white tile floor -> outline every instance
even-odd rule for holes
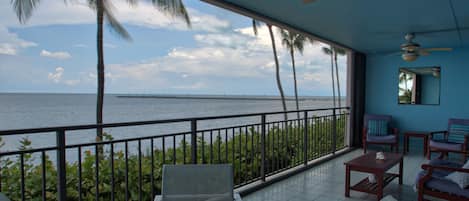
[[[359,200],[376,200],[376,196],[351,190],[350,198],[344,197],[345,171],[344,162],[348,161],[362,154],[364,152],[360,149],[341,156],[323,164],[317,166],[297,175],[271,185],[258,191],[243,197],[243,201],[321,201],[319,200],[332,201]],[[404,181],[401,187],[396,179],[384,188],[384,195],[391,195],[398,200],[409,201],[413,201],[417,200],[417,193],[412,189],[416,175],[420,170],[420,165],[428,161],[423,156],[423,152],[418,150],[411,152],[404,157]],[[366,176],[367,174],[352,172],[351,179],[352,185]],[[395,172],[399,171],[397,166],[389,170]]]

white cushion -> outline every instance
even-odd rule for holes
[[[454,172],[444,177],[447,179],[452,181],[457,184],[458,184],[459,187],[463,189],[469,186],[469,173],[458,172]],[[465,169],[469,169],[469,161],[467,161],[462,168]]]

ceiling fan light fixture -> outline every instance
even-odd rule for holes
[[[416,43],[410,42],[406,43],[401,45],[401,50],[406,51],[415,51],[420,48],[420,45]]]
[[[416,60],[418,56],[416,53],[412,52],[407,52],[402,54],[402,58],[404,61],[411,62]]]

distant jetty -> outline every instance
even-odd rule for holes
[[[198,95],[117,95],[118,98],[145,98],[166,99],[199,99],[220,100],[253,100],[270,101],[274,101],[281,100],[281,98],[279,97],[263,96],[236,96],[232,95],[228,96],[204,95],[196,96]],[[330,97],[307,97],[309,98],[301,97],[303,98],[299,98],[299,101],[312,100],[323,99],[327,99]],[[289,101],[293,101],[296,99],[292,97],[286,97],[285,100]]]

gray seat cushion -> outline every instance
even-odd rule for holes
[[[430,147],[441,149],[449,150],[458,151],[462,150],[462,145],[460,144],[452,143],[442,142],[431,140],[430,141]]]
[[[368,136],[366,140],[367,140],[367,142],[384,143],[395,143],[396,141],[396,136],[392,134],[388,134],[390,135],[380,136]]]
[[[452,181],[445,178],[448,174],[453,173],[449,171],[439,170],[438,169],[433,171],[432,175],[432,179],[431,179],[425,183],[425,187],[429,189],[436,190],[464,197],[469,198],[469,190],[460,188],[457,184]],[[447,167],[460,168],[462,164],[452,162],[445,160],[438,159],[434,159],[429,162],[430,165],[447,166]],[[415,183],[418,185],[418,180],[426,174],[426,171],[423,170],[417,175]]]

